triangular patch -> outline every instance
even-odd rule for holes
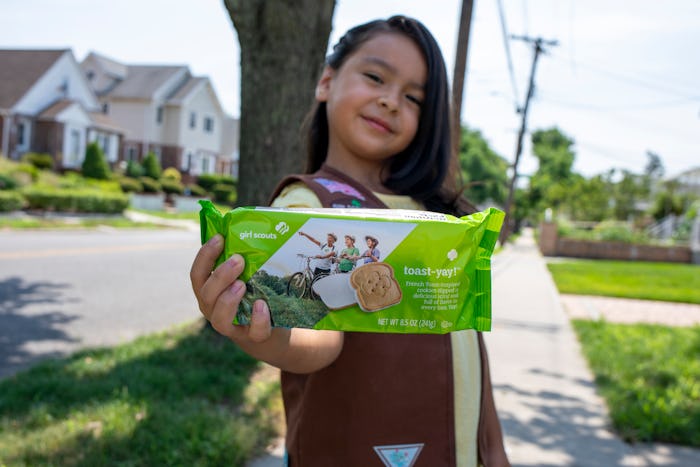
[[[374,449],[386,467],[412,467],[416,461],[424,445],[422,442],[418,444],[388,445],[386,446],[374,446]]]

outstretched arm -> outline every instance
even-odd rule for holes
[[[191,283],[201,312],[216,331],[230,339],[248,354],[283,370],[298,373],[310,373],[326,367],[336,359],[342,349],[344,333],[335,331],[323,331],[295,328],[291,329],[271,327],[270,313],[267,304],[261,299],[254,303],[250,326],[237,326],[232,324],[238,306],[245,292],[245,283],[238,278],[244,267],[244,259],[239,255],[234,255],[212,272],[216,259],[223,250],[223,237],[217,235],[201,247],[193,263],[190,274]]]
[[[319,241],[306,233],[302,231],[299,231],[298,234],[305,237],[314,243],[319,246],[321,245],[320,241]]]

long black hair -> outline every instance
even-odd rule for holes
[[[450,174],[451,164],[449,93],[445,63],[439,47],[433,36],[421,22],[404,16],[394,16],[386,20],[375,20],[355,27],[346,32],[334,47],[332,52],[326,59],[326,64],[336,71],[364,43],[380,33],[400,33],[412,39],[422,52],[427,68],[427,81],[416,135],[408,147],[388,160],[383,169],[382,178],[384,185],[397,194],[408,195],[424,204],[427,209],[460,215],[473,211],[473,207],[461,196],[459,169]],[[305,122],[307,137],[307,158],[306,173],[313,173],[319,169],[327,157],[329,133],[325,102],[316,102]]]

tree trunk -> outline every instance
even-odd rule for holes
[[[313,101],[316,81],[320,75],[327,47],[335,4],[335,0],[224,0],[224,4],[230,16],[239,38],[241,58],[241,90],[240,157],[238,192],[238,205],[264,205],[281,176],[302,171],[306,157],[300,126]]]

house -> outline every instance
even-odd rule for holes
[[[111,120],[100,113],[100,103],[89,85],[71,51],[67,49],[52,50],[0,49],[0,152],[3,156],[18,160],[27,152],[50,153],[54,159],[54,168],[59,170],[81,168],[87,144],[96,140],[104,151],[109,162],[116,163],[124,130]]]
[[[150,151],[156,155],[164,168],[175,167],[183,174],[183,179],[190,180],[201,174],[210,173],[237,175],[237,149],[238,121],[226,115],[208,77],[193,76],[186,65],[138,65],[124,64],[91,51],[80,65],[88,83],[96,95],[103,113],[120,126],[127,129],[119,159],[125,161],[141,161]]]

